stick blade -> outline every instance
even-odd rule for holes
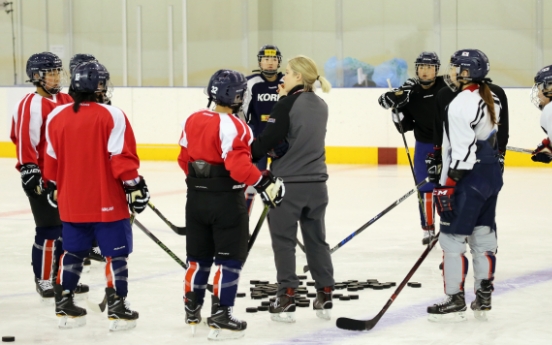
[[[87,300],[88,308],[94,312],[98,313],[102,313],[105,311],[107,303],[107,295],[104,295],[104,297],[101,303],[99,304],[97,304],[88,299]]]
[[[336,322],[336,326],[341,329],[349,330],[354,331],[364,331],[373,328],[373,325],[371,328],[367,328],[367,325],[368,321],[351,319],[349,318],[342,317],[338,318]]]
[[[175,226],[172,228],[174,232],[181,236],[186,236],[186,227],[179,227]]]
[[[307,273],[309,270],[309,266],[307,265],[305,265],[303,269],[303,273]]]

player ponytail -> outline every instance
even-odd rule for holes
[[[494,102],[491,91],[489,87],[486,83],[480,83],[479,93],[481,97],[484,101],[486,105],[493,124],[497,124],[497,120],[495,111]]]
[[[74,102],[73,106],[73,110],[76,114],[78,112],[80,108],[80,104],[84,102],[97,102],[97,96],[95,93],[79,92],[74,92],[73,97]]]
[[[314,84],[317,80],[320,82],[321,86],[323,92],[327,93],[331,90],[331,85],[327,79],[320,75],[316,64],[313,60],[305,56],[300,55],[293,58],[288,61],[289,66],[292,71],[297,74],[301,74],[305,91],[314,91]]]

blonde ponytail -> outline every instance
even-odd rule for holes
[[[326,93],[330,91],[331,85],[327,79],[319,75],[318,69],[316,63],[311,59],[302,55],[293,58],[288,61],[289,66],[293,73],[297,74],[301,74],[305,91],[314,91],[314,84],[318,79],[321,85],[322,91]]]

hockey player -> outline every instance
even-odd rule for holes
[[[22,186],[29,200],[35,223],[35,238],[32,250],[32,262],[35,278],[36,290],[44,300],[55,297],[52,282],[55,277],[58,259],[63,251],[61,242],[62,226],[58,210],[49,204],[44,189],[48,184],[43,178],[46,139],[44,133],[47,115],[57,106],[69,103],[73,101],[69,95],[61,92],[62,88],[63,71],[62,62],[54,53],[44,52],[31,55],[27,62],[26,72],[30,82],[36,87],[36,92],[28,94],[20,101],[15,110],[12,117],[11,138],[16,147],[18,161],[16,167],[20,171],[22,180]],[[89,288],[85,285],[79,285],[75,292],[79,294],[88,292]]]
[[[263,131],[266,126],[271,111],[278,99],[278,86],[281,82],[283,75],[279,70],[282,58],[281,52],[276,45],[265,45],[260,48],[257,56],[260,72],[251,75],[247,77],[247,91],[244,97],[243,111],[246,121],[252,129],[255,139]],[[246,203],[249,215],[253,207],[254,198],[256,193],[254,187],[250,186],[246,189]],[[264,156],[255,163],[260,170],[266,170],[267,166],[267,156]]]
[[[543,129],[547,136],[537,147],[533,152],[531,159],[534,161],[549,164],[552,160],[552,146],[550,141],[550,137],[552,133],[552,107],[550,103],[552,99],[552,64],[541,69],[536,75],[534,79],[535,84],[532,89],[531,96],[531,102],[542,111],[540,122],[541,128]]]
[[[417,184],[428,177],[425,161],[426,155],[433,151],[433,127],[436,114],[436,98],[437,92],[446,86],[442,76],[437,76],[440,66],[440,60],[435,52],[423,52],[415,59],[416,77],[407,80],[404,85],[397,89],[382,94],[378,100],[380,105],[386,109],[394,108],[393,120],[400,133],[399,119],[404,132],[413,130],[415,138],[414,170]],[[423,237],[422,243],[427,245],[435,234],[434,215],[434,209],[432,193],[434,187],[433,183],[429,183],[420,188],[419,192],[423,202],[423,209],[419,207]]]
[[[214,111],[205,110],[194,113],[185,120],[180,141],[181,152],[177,161],[187,176],[186,182],[188,187],[186,209],[187,242],[186,246],[188,267],[184,280],[186,322],[192,326],[192,333],[201,319],[200,311],[204,301],[205,291],[212,264],[216,265],[217,269],[214,277],[211,315],[206,321],[211,330],[207,338],[214,340],[243,337],[247,322],[238,319],[232,314],[241,270],[247,255],[249,228],[249,219],[243,196],[245,185],[253,185],[266,204],[273,207],[280,203],[284,194],[283,185],[268,171],[260,172],[251,161],[250,145],[253,139],[251,130],[244,121],[235,116],[241,108],[246,87],[246,80],[242,73],[230,70],[219,70],[211,77],[206,91],[209,98],[208,108],[214,101]]]
[[[272,320],[283,322],[295,322],[295,290],[300,285],[296,273],[295,248],[297,244],[297,223],[300,223],[308,262],[317,291],[317,297],[313,304],[317,316],[324,319],[329,319],[332,306],[332,292],[334,284],[333,267],[328,244],[325,239],[325,211],[329,200],[326,183],[328,177],[325,159],[325,139],[328,117],[328,108],[326,103],[314,93],[314,83],[320,81],[323,92],[329,92],[331,87],[328,81],[319,75],[318,68],[313,60],[304,56],[299,56],[289,60],[285,71],[284,84],[279,86],[280,101],[273,108],[266,128],[252,144],[253,160],[261,158],[270,152],[272,158],[271,171],[286,182],[286,197],[279,208],[270,210],[268,219],[277,273],[278,289],[276,300],[269,307]]]
[[[464,294],[464,282],[468,267],[468,261],[465,255],[467,242],[471,249],[475,280],[474,285],[476,297],[471,306],[476,318],[486,320],[486,311],[491,310],[491,298],[496,261],[495,255],[497,247],[495,213],[498,194],[503,184],[501,170],[498,158],[498,148],[496,135],[500,105],[492,95],[486,76],[490,69],[489,60],[483,52],[475,49],[464,49],[456,53],[457,58],[450,64],[450,72],[445,80],[452,90],[462,90],[450,104],[444,119],[443,158],[443,169],[440,182],[441,186],[435,188],[434,195],[438,212],[441,218],[439,242],[443,250],[444,266],[443,271],[446,299],[441,303],[428,307],[429,320],[436,321],[451,318],[447,321],[464,321],[466,306]]]
[[[109,73],[104,66],[94,61],[77,65],[72,76],[71,85],[74,92],[74,103],[58,107],[48,116],[45,133],[48,143],[45,161],[45,177],[53,182],[49,189],[48,198],[53,204],[58,203],[63,226],[64,240],[64,253],[62,257],[55,287],[56,314],[60,319],[60,328],[70,328],[85,325],[86,310],[74,304],[73,294],[81,273],[83,261],[88,255],[93,240],[97,239],[101,250],[106,259],[107,296],[109,328],[113,331],[135,328],[138,312],[130,310],[127,299],[128,281],[127,259],[133,248],[132,235],[129,219],[129,206],[133,213],[143,211],[149,199],[149,194],[144,178],[138,175],[139,160],[137,155],[134,134],[126,116],[120,109],[103,104],[109,78]]]

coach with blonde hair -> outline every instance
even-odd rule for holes
[[[326,183],[328,176],[325,160],[325,139],[328,117],[328,105],[314,93],[315,82],[319,81],[323,92],[329,92],[331,87],[329,82],[319,74],[318,68],[313,60],[304,56],[298,56],[289,60],[285,70],[284,83],[279,85],[279,100],[272,110],[265,129],[252,145],[253,161],[261,158],[267,154],[272,157],[271,170],[274,175],[282,177],[286,187],[286,195],[279,207],[270,210],[268,219],[277,272],[278,296],[270,306],[271,318],[276,321],[294,322],[295,300],[295,290],[299,285],[299,280],[296,274],[295,249],[297,244],[297,223],[300,223],[309,267],[316,284],[317,298],[313,304],[319,318],[330,319],[329,311],[332,307],[331,296],[334,284],[332,263],[328,245],[325,239],[325,212],[328,202],[328,195]]]

